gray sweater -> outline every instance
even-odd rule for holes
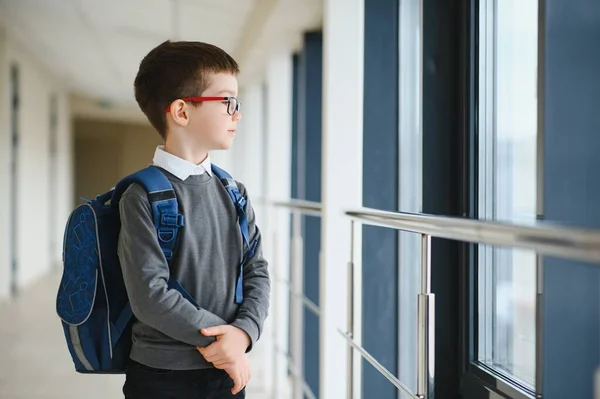
[[[269,306],[270,282],[267,263],[262,256],[259,230],[255,224],[255,214],[248,200],[246,208],[251,241],[260,240],[254,256],[245,264],[243,276],[244,303],[237,305],[234,301],[236,281],[243,252],[243,242],[237,222],[236,211],[222,183],[208,174],[194,175],[183,181],[162,169],[172,183],[180,208],[185,218],[185,226],[181,228],[173,261],[170,270],[159,245],[147,193],[141,186],[133,183],[124,194],[119,204],[122,224],[119,240],[118,251],[126,287],[135,318],[133,329],[133,346],[130,356],[133,360],[151,367],[175,370],[184,370],[212,367],[197,350],[195,346],[208,346],[215,339],[203,336],[199,330],[211,326],[231,324],[245,331],[250,337],[252,347],[260,337]],[[200,306],[199,310],[175,290],[166,288],[170,274],[174,276]],[[247,199],[245,186],[238,184],[241,194]]]

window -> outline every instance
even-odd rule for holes
[[[479,218],[523,223],[534,222],[536,218],[537,166],[537,60],[538,0],[479,0],[479,45],[478,172],[478,208]],[[476,359],[481,367],[496,373],[528,391],[536,390],[536,255],[530,251],[494,248],[480,246],[478,250],[477,285],[477,324]]]

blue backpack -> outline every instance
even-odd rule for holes
[[[185,225],[185,218],[179,211],[178,204],[172,185],[158,167],[150,166],[120,180],[113,189],[77,207],[69,217],[64,234],[63,255],[64,268],[57,296],[57,313],[61,320],[68,348],[78,373],[124,373],[128,364],[131,345],[131,329],[133,317],[117,253],[118,240],[120,229],[119,201],[122,195],[132,183],[138,183],[147,191],[159,243],[170,266],[176,246],[179,229]],[[244,263],[253,256],[257,242],[250,244],[248,234],[248,224],[245,212],[246,201],[240,193],[236,183],[227,172],[213,165],[213,173],[224,185],[237,211],[238,222],[245,246],[245,255],[239,267],[239,275],[236,286],[235,302],[239,304],[243,301],[242,280]],[[178,290],[188,300],[198,308],[197,303],[172,276],[168,283],[169,288]]]

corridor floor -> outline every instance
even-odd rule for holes
[[[0,399],[102,399],[123,398],[121,391],[124,378],[122,375],[80,375],[74,371],[73,364],[67,350],[59,320],[55,310],[55,301],[56,289],[60,277],[57,271],[34,283],[12,300],[0,302]],[[250,391],[246,394],[249,399],[265,397],[260,393]]]

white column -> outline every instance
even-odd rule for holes
[[[0,26],[0,163],[0,219],[3,223],[0,223],[0,301],[5,300],[10,296],[10,271],[9,228],[10,214],[9,216],[11,194],[9,181],[10,169],[10,115],[9,86],[8,69],[6,55],[6,36],[3,29]]]
[[[74,143],[72,127],[72,116],[69,95],[65,90],[57,91],[58,111],[57,142],[57,154],[55,198],[56,207],[57,205],[55,220],[56,224],[53,228],[55,239],[54,257],[52,260],[52,266],[58,265],[62,271],[62,260],[63,238],[64,230],[67,220],[75,205],[73,202],[74,193]]]
[[[266,129],[267,133],[264,157],[267,163],[265,170],[265,186],[266,198],[271,201],[289,201],[291,193],[291,169],[292,85],[293,76],[292,55],[288,53],[281,53],[272,56],[268,63],[267,75],[266,106]],[[285,210],[269,208],[269,226],[266,240],[271,263],[272,288],[271,315],[271,322],[274,328],[274,335],[270,336],[274,343],[273,386],[273,398],[286,398],[289,392],[287,372],[287,358],[285,354],[289,351],[287,344],[289,321],[289,293],[283,281],[289,281],[290,253],[290,233],[289,212]]]
[[[320,398],[348,398],[350,394],[348,387],[347,366],[349,361],[347,344],[337,329],[346,330],[348,317],[347,290],[346,279],[351,252],[351,232],[349,220],[343,216],[343,211],[362,206],[362,162],[363,104],[364,0],[324,0],[323,103],[322,201],[323,205],[320,280],[320,303],[321,307],[320,328]]]
[[[239,98],[241,103],[242,119],[239,123],[235,141],[231,151],[231,172],[234,178],[244,184],[247,190],[255,212],[257,225],[263,234],[263,245],[269,246],[270,236],[264,236],[268,223],[266,211],[262,204],[264,196],[264,181],[263,174],[264,166],[263,145],[265,138],[263,126],[264,122],[264,108],[261,82],[244,86],[240,93]],[[270,396],[273,384],[272,379],[273,348],[272,341],[273,330],[271,321],[267,320],[259,343],[249,355],[252,371],[252,379],[250,392],[266,397]],[[272,256],[265,252],[267,259],[272,263]]]

